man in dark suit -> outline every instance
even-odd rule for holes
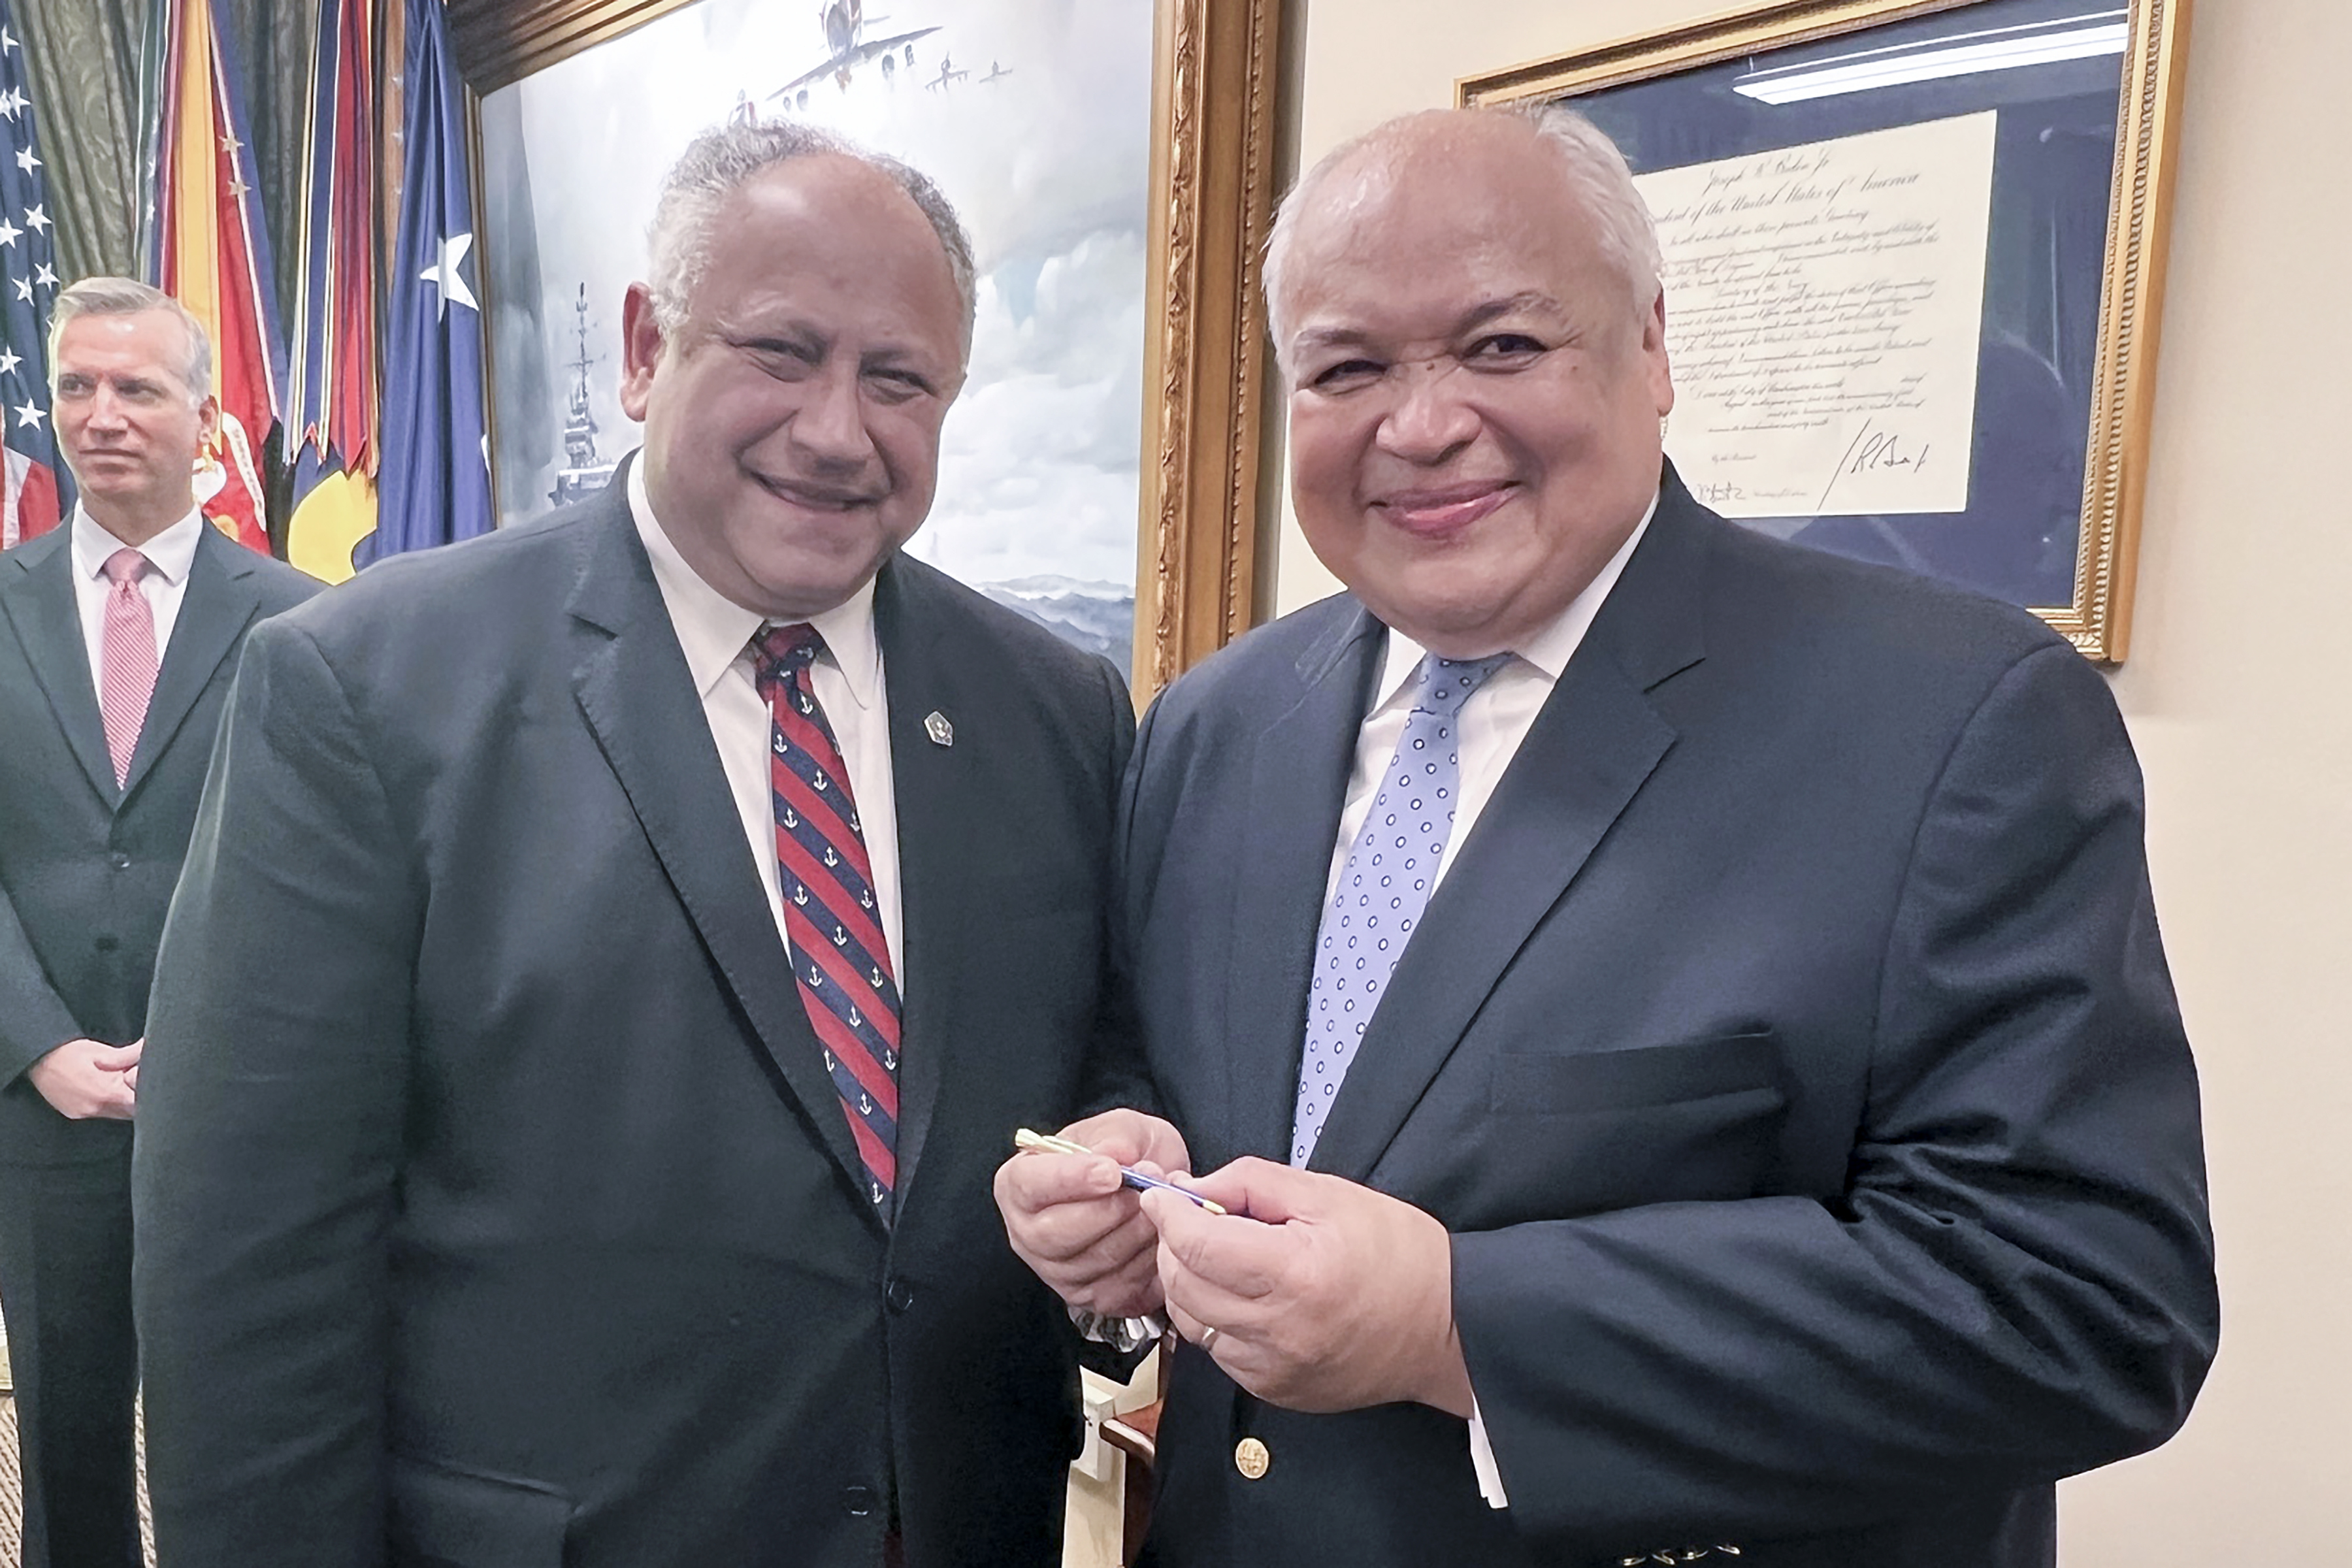
[[[62,289],[54,304],[51,359],[56,430],[80,491],[70,523],[0,555],[0,1303],[5,1303],[25,1471],[25,1564],[133,1568],[142,1559],[134,1496],[132,1425],[138,1364],[131,1320],[130,1170],[138,1076],[157,944],[190,834],[237,649],[257,621],[305,599],[319,584],[223,537],[201,517],[192,482],[201,445],[216,422],[209,345],[200,326],[170,297],[131,279],[91,278]]]
[[[1114,1194],[1099,1160],[1024,1154],[997,1177],[1014,1243],[1076,1307],[1124,1315],[1164,1306],[1183,1335],[1162,1424],[1154,1542],[1161,1563],[1580,1564],[1726,1559],[1809,1568],[2017,1568],[2054,1559],[2053,1479],[2153,1446],[2185,1417],[2217,1329],[2193,1070],[2158,940],[2144,857],[2139,777],[2098,674],[2032,616],[1948,588],[1766,541],[1709,514],[1661,463],[1660,421],[1672,401],[1655,238],[1621,157],[1586,121],[1559,111],[1414,116],[1335,153],[1285,205],[1267,268],[1301,528],[1349,591],[1257,632],[1175,686],[1144,724],[1123,810],[1119,948],[1134,979],[1160,1120],[1114,1111],[1073,1133],[1213,1172],[1196,1185],[1234,1214]]]
[[[970,252],[951,211],[919,174],[773,122],[708,132],[669,174],[655,220],[651,278],[625,300],[623,404],[647,426],[644,449],[601,497],[485,540],[380,564],[249,647],[161,963],[135,1183],[151,1472],[162,1561],[179,1568],[371,1563],[636,1568],[1055,1563],[1067,1467],[1081,1436],[1067,1317],[1007,1249],[988,1179],[1014,1127],[1067,1117],[1102,1005],[1108,846],[1133,717],[1117,672],[898,552],[931,504],[941,420],[962,381],[974,302]]]

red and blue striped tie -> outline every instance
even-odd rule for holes
[[[772,714],[771,773],[781,895],[800,994],[846,1114],[873,1204],[886,1208],[895,1182],[895,1139],[898,1109],[896,1076],[900,1048],[900,999],[883,929],[858,814],[835,738],[810,683],[808,668],[825,645],[813,626],[798,624],[768,628],[753,639],[756,684]]]

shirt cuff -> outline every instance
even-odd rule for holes
[[[1469,1437],[1474,1468],[1481,1494],[1491,1509],[1503,1510],[1508,1508],[1508,1500],[1485,1423],[1474,1394],[1473,1408],[1469,1420]]]

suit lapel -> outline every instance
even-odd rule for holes
[[[573,682],[577,703],[701,940],[737,999],[789,1096],[797,1100],[813,1132],[856,1189],[863,1189],[862,1171],[834,1083],[826,1072],[755,867],[736,826],[739,819],[698,694],[627,506],[625,475],[618,475],[594,503],[599,516],[580,531],[583,563],[568,610],[582,624]],[[857,1205],[878,1227],[883,1222],[868,1204]]]
[[[10,553],[0,586],[0,611],[6,615],[70,748],[99,795],[110,805],[119,798],[72,581],[69,526],[61,526]]]
[[[1584,641],[1571,659],[1450,866],[1381,1002],[1318,1141],[1310,1168],[1365,1181],[1528,937],[1564,896],[1589,858],[1677,738],[1646,695],[1656,684],[1703,658],[1704,536],[1696,508],[1669,472],[1657,514]]]
[[[951,1055],[950,1042],[960,1037],[954,1010],[974,985],[962,968],[961,934],[975,913],[967,907],[968,879],[959,873],[966,846],[985,831],[972,799],[968,767],[973,746],[986,738],[971,721],[976,696],[963,681],[945,635],[944,618],[957,612],[894,557],[877,577],[875,605],[877,640],[882,649],[898,837],[902,924],[902,1048],[898,1079],[900,1112],[895,1152],[898,1173],[893,1200],[903,1209],[948,1072],[971,1062],[969,1052]],[[936,710],[960,729],[963,747],[936,745],[928,737],[924,719]]]
[[[1234,856],[1234,906],[1227,925],[1232,943],[1224,1029],[1229,1053],[1227,1126],[1235,1130],[1236,1143],[1224,1156],[1250,1153],[1286,1163],[1317,932],[1356,742],[1386,643],[1381,624],[1355,607],[1296,667],[1300,683],[1294,697],[1255,739],[1249,759],[1244,840]]]
[[[202,528],[181,604],[126,779],[124,797],[135,792],[180,727],[258,608],[260,585],[255,581],[256,558],[207,525]]]

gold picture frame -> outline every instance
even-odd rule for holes
[[[1282,0],[1156,0],[1146,330],[1133,686],[1139,703],[1252,623],[1255,592],[1259,447],[1265,330],[1257,278],[1276,179],[1275,106]],[[449,0],[453,49],[474,93],[486,94],[658,18],[695,0]]]
[[[2128,650],[2138,528],[2143,504],[2190,0],[2111,0],[2127,29],[2117,110],[2089,391],[2090,426],[2084,449],[2072,601],[2031,606],[2088,658],[2119,663]],[[1835,39],[1865,52],[1878,32],[1920,18],[1995,4],[2000,0],[1773,0],[1768,4],[1463,79],[1456,83],[1456,102],[1464,106],[1576,97],[1696,73],[1769,53]]]

